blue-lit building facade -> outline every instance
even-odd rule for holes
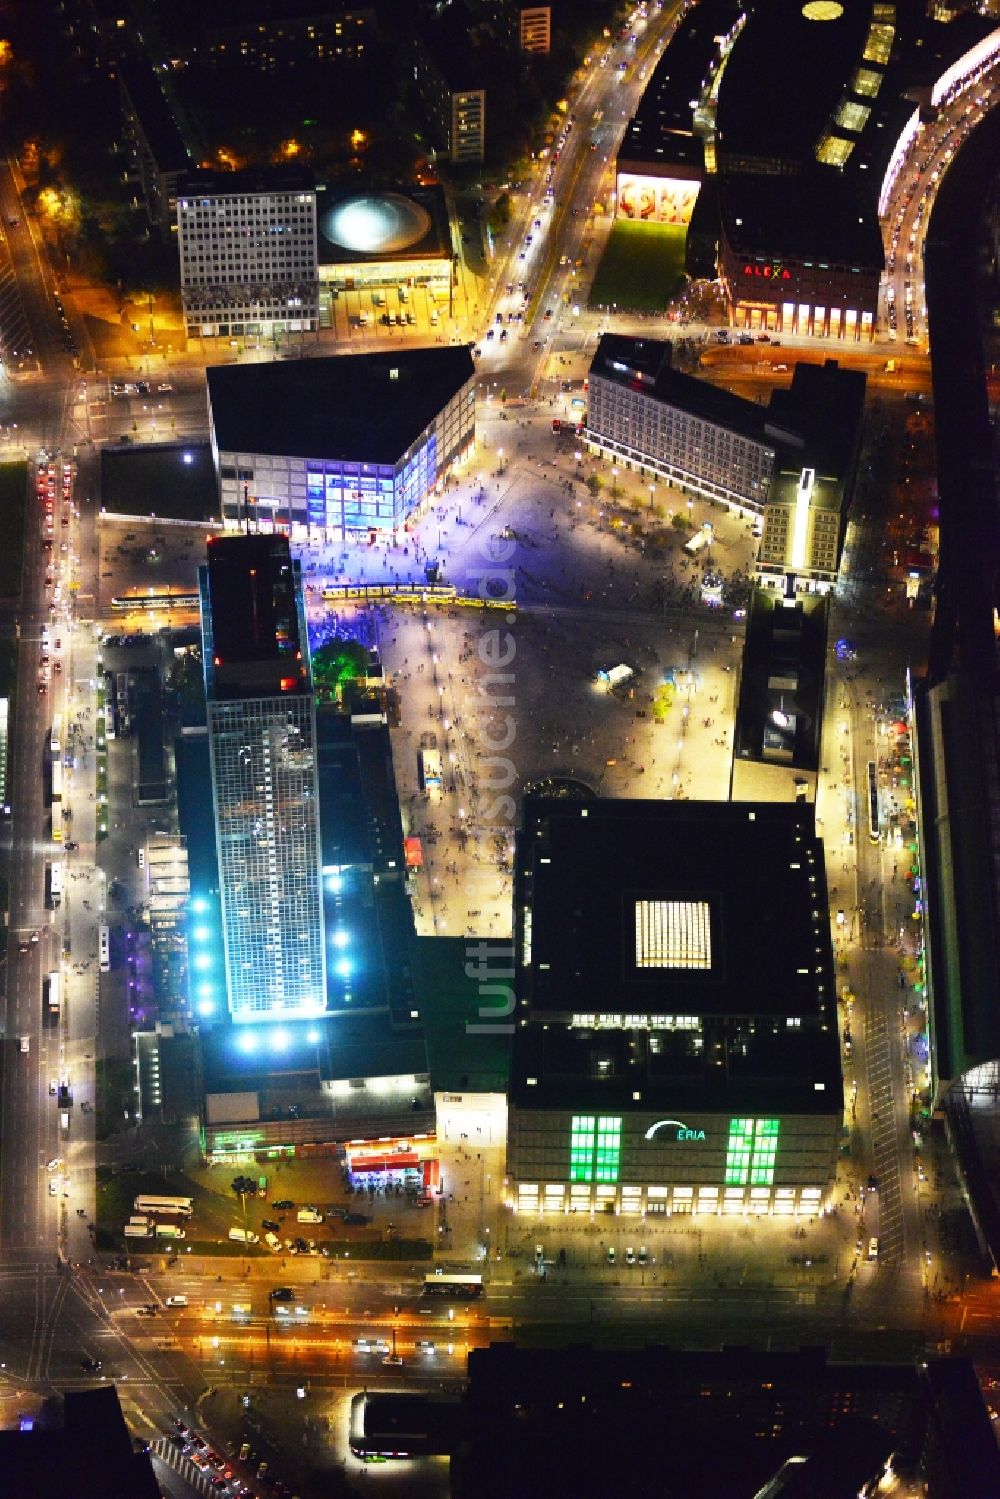
[[[475,434],[475,371],[470,349],[447,347],[209,369],[208,376],[211,432],[224,522],[231,527],[251,522],[260,530],[279,530],[299,538],[311,535],[333,540],[358,532],[396,533],[473,446]]]
[[[212,538],[208,563],[200,571],[203,649],[213,801],[228,1009],[234,1022],[315,1017],[326,1010],[326,978],[317,776],[316,715],[298,561],[291,560],[287,538],[273,534]],[[209,985],[217,951],[210,943],[199,944],[195,912],[192,961],[195,989]]]

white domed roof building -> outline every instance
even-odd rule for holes
[[[319,190],[317,204],[317,234],[320,281],[327,287],[346,290],[385,286],[433,286],[448,294],[452,278],[451,238],[444,194],[439,186],[429,186],[396,191],[356,190],[350,192]]]

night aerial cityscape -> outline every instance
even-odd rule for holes
[[[1000,1499],[1000,0],[0,0],[0,944],[0,1498],[449,1499]]]

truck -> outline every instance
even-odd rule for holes
[[[228,1232],[228,1237],[231,1241],[249,1245],[259,1243],[259,1236],[253,1231],[237,1227],[231,1227]]]
[[[129,1222],[125,1224],[123,1232],[125,1237],[147,1239],[153,1237],[154,1231],[153,1226],[146,1224],[138,1224]]]
[[[156,1236],[164,1238],[182,1240],[186,1238],[186,1231],[178,1226],[173,1224],[158,1224],[155,1229]]]
[[[296,1216],[298,1224],[321,1224],[324,1220],[323,1214],[313,1207],[303,1207],[298,1210]]]

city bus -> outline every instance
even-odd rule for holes
[[[47,978],[48,1000],[48,1008],[51,1014],[58,1015],[61,1005],[61,978],[59,970],[54,970],[49,973]]]
[[[872,843],[880,843],[880,823],[877,772],[876,762],[868,762],[867,769],[868,808],[869,820],[869,835]]]
[[[455,1300],[474,1300],[485,1294],[481,1274],[469,1273],[461,1274],[430,1274],[425,1276],[422,1293],[426,1297],[437,1297]]]
[[[45,903],[47,908],[53,910],[58,909],[61,903],[62,887],[62,864],[56,861],[51,863],[47,863],[45,869]]]
[[[101,923],[99,927],[99,972],[106,973],[110,971],[110,957],[109,930],[106,924]]]
[[[49,793],[49,806],[52,816],[52,842],[63,842],[63,763],[59,755],[55,755],[52,765],[52,789]]]
[[[50,755],[53,762],[61,757],[61,715],[57,713],[53,716],[53,720],[50,732],[49,743]]]
[[[418,754],[418,778],[420,789],[425,791],[435,787],[440,788],[442,784],[442,765],[440,752],[435,749],[419,749]]]
[[[190,1197],[147,1195],[143,1194],[135,1197],[133,1206],[135,1214],[159,1214],[191,1218],[193,1211],[193,1202]]]

